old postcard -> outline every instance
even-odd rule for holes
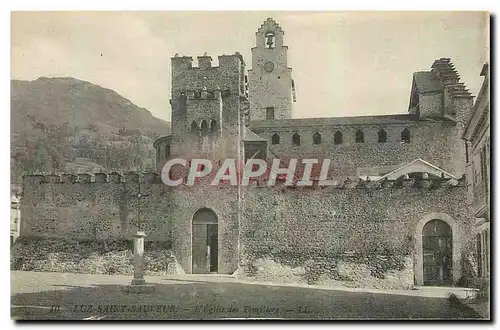
[[[489,13],[485,12],[13,12],[11,48],[11,317],[15,320],[218,320],[238,319],[415,320],[490,319],[490,190]]]

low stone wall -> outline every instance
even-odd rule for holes
[[[304,260],[293,264],[277,258],[267,257],[257,259],[242,266],[242,271],[238,272],[240,278],[267,282],[323,285],[335,287],[349,287],[383,289],[397,289],[402,290],[413,289],[413,262],[411,256],[378,256],[362,257],[358,256],[347,256],[329,257]]]
[[[112,274],[133,275],[133,253],[131,241],[80,241],[49,238],[21,237],[14,245],[11,250],[11,270],[78,273],[93,274]],[[167,243],[146,242],[144,258],[146,275],[164,275],[168,274],[183,275],[183,271],[169,247]]]

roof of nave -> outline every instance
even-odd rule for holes
[[[445,89],[454,97],[473,97],[463,82],[460,82],[460,76],[450,58],[441,58],[434,61],[430,71],[425,71],[415,72],[413,75],[413,84],[417,89],[419,93],[424,93],[428,92],[441,91]]]
[[[422,71],[420,72],[415,72],[413,75],[416,86],[421,93],[439,91],[443,89],[435,72],[429,71]]]
[[[316,127],[327,126],[369,125],[392,124],[403,124],[417,121],[418,120],[417,116],[409,114],[399,114],[395,115],[360,116],[346,117],[334,117],[312,118],[285,119],[273,120],[268,120],[250,121],[250,128],[254,129],[265,128],[305,127],[310,126]]]

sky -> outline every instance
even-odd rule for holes
[[[170,121],[171,110],[169,103],[171,79],[170,59],[176,53],[195,58],[206,52],[217,62],[217,55],[241,52],[249,70],[251,65],[251,47],[255,47],[255,33],[267,16],[274,18],[285,32],[284,44],[288,46],[288,64],[291,68],[297,93],[297,101],[294,105],[293,118],[398,114],[407,112],[413,72],[429,70],[434,60],[443,57],[451,58],[461,78],[473,95],[477,95],[483,78],[479,76],[482,66],[489,58],[489,15],[484,12],[252,12],[13,12],[11,19],[11,79],[34,80],[40,77],[72,77],[112,89],[137,105],[148,109],[154,116]]]

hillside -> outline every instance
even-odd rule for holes
[[[82,171],[87,168],[94,169],[126,171],[131,170],[154,170],[154,150],[152,144],[157,137],[170,134],[170,124],[153,116],[149,111],[134,104],[114,91],[91,83],[71,78],[42,78],[32,81],[11,80],[11,179],[18,183],[23,174],[45,172]]]

